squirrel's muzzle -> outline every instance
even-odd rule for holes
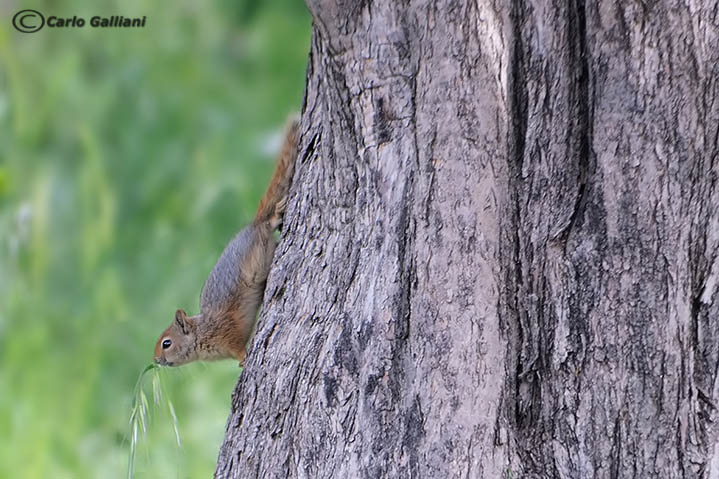
[[[155,358],[155,362],[157,365],[164,366],[171,366],[174,364],[172,363],[167,361],[165,358],[161,357],[157,357]]]

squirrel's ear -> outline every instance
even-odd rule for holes
[[[184,334],[188,334],[189,327],[187,319],[187,315],[183,309],[177,309],[175,316],[175,321],[180,328]]]

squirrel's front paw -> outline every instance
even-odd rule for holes
[[[239,353],[237,356],[237,358],[239,362],[238,364],[240,368],[244,368],[244,364],[246,359],[246,350],[243,348]]]

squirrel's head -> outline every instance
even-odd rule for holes
[[[193,317],[188,317],[183,309],[178,309],[173,322],[162,334],[156,343],[154,355],[155,362],[160,365],[169,366],[178,366],[193,361],[197,359],[196,340],[196,322],[197,316]]]

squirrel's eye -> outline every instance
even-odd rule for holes
[[[164,349],[168,349],[172,344],[172,343],[171,339],[166,339],[162,341],[162,348]]]

